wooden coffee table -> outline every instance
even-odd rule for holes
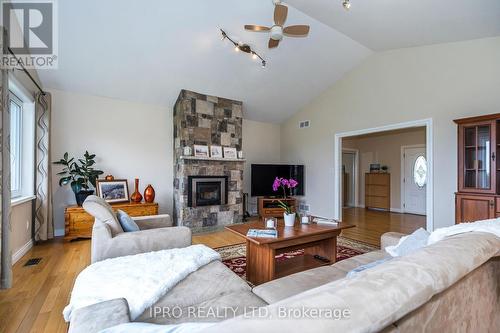
[[[254,238],[245,236],[249,229],[264,229],[264,221],[255,222],[226,226],[226,229],[246,239],[246,279],[256,285],[264,283],[277,278],[320,266],[333,264],[336,260],[337,237],[343,229],[351,228],[355,225],[344,223],[339,223],[335,226],[322,224],[314,224],[304,225],[296,223],[294,227],[285,227],[282,221],[278,221],[278,238]],[[274,256],[299,249],[305,249],[304,255],[284,260],[277,261]],[[326,262],[314,258],[315,254],[330,260]]]

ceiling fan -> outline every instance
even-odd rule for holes
[[[246,25],[244,26],[246,30],[258,32],[265,32],[270,31],[270,37],[268,45],[269,48],[274,48],[278,46],[280,41],[284,36],[293,37],[301,37],[305,36],[309,33],[310,27],[307,25],[295,25],[284,27],[284,24],[286,20],[288,11],[288,7],[280,3],[282,2],[278,0],[274,0],[275,7],[274,14],[274,25],[271,27],[262,26],[258,25]]]

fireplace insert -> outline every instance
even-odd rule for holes
[[[188,176],[188,207],[195,207],[227,204],[228,177],[224,176]]]

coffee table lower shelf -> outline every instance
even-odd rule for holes
[[[306,254],[283,260],[276,260],[275,269],[275,278],[280,278],[286,276],[306,270],[319,267],[333,264],[333,262],[326,263],[322,261],[317,259],[311,254]]]

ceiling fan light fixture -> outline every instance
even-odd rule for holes
[[[351,8],[351,4],[349,0],[344,0],[342,4],[345,9],[348,10]]]

